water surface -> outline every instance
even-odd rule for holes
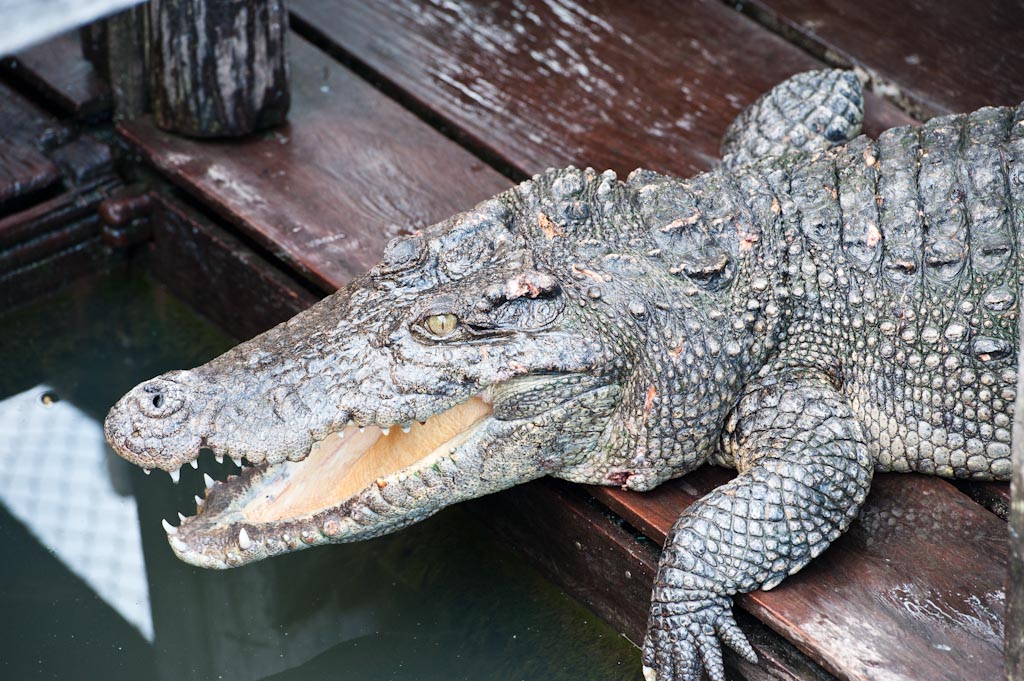
[[[0,679],[330,680],[583,679],[639,679],[639,652],[612,629],[553,586],[499,542],[468,511],[455,507],[396,535],[357,544],[322,547],[227,571],[206,571],[177,562],[167,545],[159,520],[194,511],[193,494],[201,490],[203,470],[223,479],[227,472],[208,457],[197,472],[186,466],[177,487],[160,471],[148,476],[114,456],[102,440],[101,422],[109,406],[134,384],[161,372],[203,362],[230,347],[233,342],[157,286],[135,275],[117,272],[0,317],[0,595]]]

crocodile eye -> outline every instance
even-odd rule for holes
[[[425,321],[425,327],[434,337],[443,338],[449,336],[454,332],[459,321],[455,315],[448,313],[443,314],[438,314],[427,317]]]

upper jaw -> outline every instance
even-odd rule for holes
[[[456,412],[459,424],[434,439],[411,459],[370,469],[360,478],[350,469],[345,469],[343,483],[328,490],[332,496],[324,496],[321,481],[330,480],[342,469],[324,446],[315,447],[303,461],[258,465],[221,484],[209,479],[205,499],[199,500],[197,516],[184,519],[179,528],[165,524],[172,549],[183,561],[209,568],[226,568],[315,545],[354,541],[388,533],[418,521],[451,504],[496,491],[551,473],[553,452],[543,444],[550,441],[550,431],[575,409],[575,398],[544,406],[544,413],[512,413],[505,403],[528,385],[535,391],[564,380],[573,383],[577,398],[601,384],[591,377],[532,377],[526,381],[492,391],[499,400],[489,405],[492,392],[488,390],[439,415],[443,419]],[[432,418],[425,426],[414,424],[408,436],[398,429],[385,438],[377,426],[350,426],[343,431],[342,444],[376,446],[386,439],[413,440],[439,428]]]

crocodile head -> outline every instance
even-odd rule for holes
[[[175,528],[165,523],[173,550],[185,561],[207,567],[227,567],[317,544],[358,540],[388,533],[424,518],[443,507],[548,474],[585,470],[590,457],[605,457],[621,428],[615,418],[639,351],[626,328],[637,320],[636,302],[600,263],[609,252],[644,248],[626,186],[611,174],[569,169],[539,175],[465,213],[389,244],[379,265],[308,310],[198,368],[165,374],[136,386],[113,407],[105,423],[107,440],[120,455],[143,468],[168,470],[175,479],[182,464],[194,464],[202,449],[250,464],[222,483],[209,479],[197,513]]]

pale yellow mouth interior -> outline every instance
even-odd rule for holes
[[[304,517],[339,504],[378,481],[385,484],[389,477],[435,454],[447,454],[450,447],[462,440],[485,418],[492,413],[491,405],[481,397],[476,397],[432,417],[425,424],[414,423],[408,434],[394,426],[386,437],[378,427],[368,427],[362,432],[353,427],[331,435],[315,444],[306,458],[298,462],[282,462],[266,474],[267,481],[259,485],[259,496],[249,501],[241,511],[248,522],[267,523]]]

